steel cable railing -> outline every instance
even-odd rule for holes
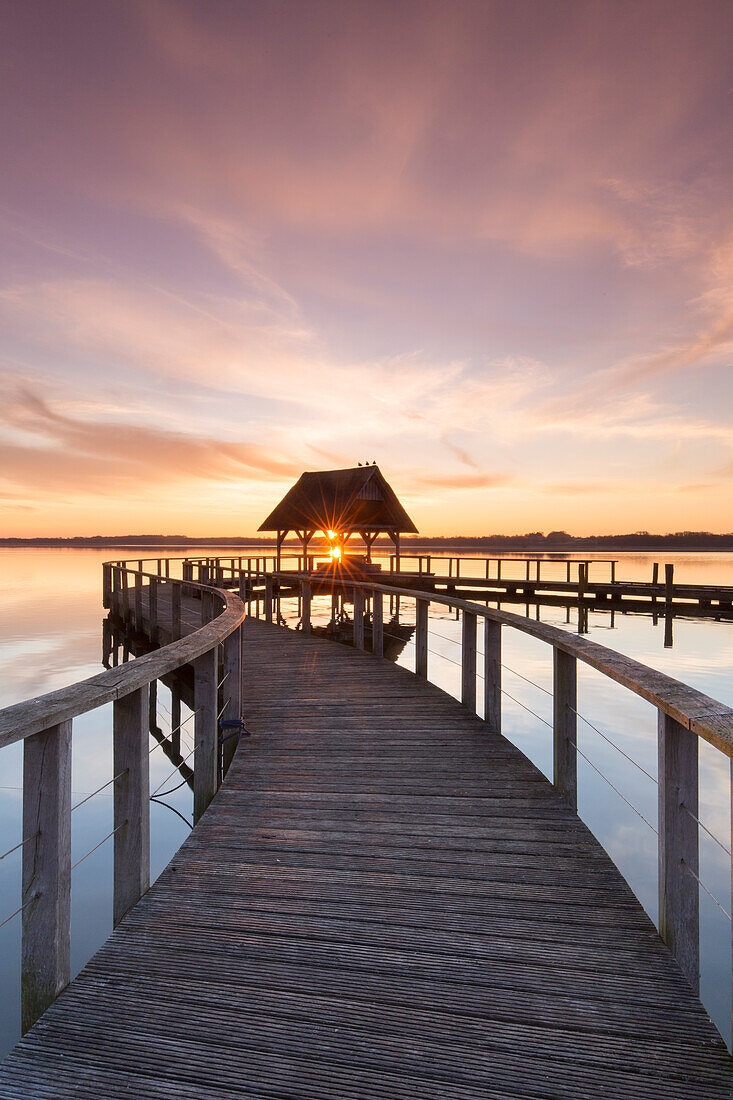
[[[7,917],[0,923],[0,928],[9,923],[14,917],[18,915],[31,904],[40,896],[40,892],[35,892],[29,900],[22,905]]]
[[[96,851],[108,840],[123,828],[129,822],[125,820],[99,841],[94,847],[90,849],[70,866],[72,871],[87,858]]]

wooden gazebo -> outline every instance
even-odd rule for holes
[[[417,533],[417,529],[377,466],[373,464],[347,469],[303,473],[299,479],[261,525],[259,531],[277,531],[277,549],[279,558],[283,541],[292,530],[301,541],[304,557],[308,552],[308,544],[317,531],[323,532],[330,540],[334,557],[340,557],[343,546],[353,534],[358,534],[365,544],[367,561],[371,561],[371,546],[379,534],[387,534],[392,540],[399,555],[400,532]]]

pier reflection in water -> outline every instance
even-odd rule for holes
[[[0,607],[0,706],[94,675],[101,667],[101,562],[110,557],[109,551],[0,551],[2,598]],[[665,616],[588,612],[587,625],[590,637],[696,687],[733,706],[733,623],[691,618],[674,618],[672,648],[665,648]],[[613,857],[652,916],[656,915],[656,837],[627,804],[581,759],[579,763],[579,812]],[[547,647],[515,631],[505,631],[504,732],[547,773],[551,757],[550,705],[551,667]],[[656,724],[652,708],[586,667],[580,676],[579,711],[655,778],[656,774]],[[105,939],[112,925],[112,846],[103,845],[73,871],[72,955],[75,972]],[[157,747],[160,736],[150,736],[151,790],[181,786],[164,799],[190,821],[192,809],[190,786],[176,769],[173,731],[180,721],[180,757],[192,750],[192,713],[182,694],[163,684],[158,690],[157,725],[169,747]],[[701,892],[702,997],[724,1035],[729,1033],[730,925],[711,899]],[[111,707],[77,719],[73,747],[73,800],[79,801],[106,781],[111,773]],[[656,821],[656,785],[589,726],[579,722],[579,747],[649,821]],[[676,581],[733,584],[733,556],[714,554],[672,556],[619,555],[618,576],[649,580],[654,560],[674,561]],[[0,1052],[9,1048],[18,1036],[20,932],[17,920],[0,929]],[[729,833],[729,773],[718,753],[700,742],[700,817],[709,831],[724,839]],[[430,618],[429,678],[456,697],[460,691],[459,654],[460,626],[447,610],[433,607]],[[71,816],[74,861],[112,829],[112,799],[109,789],[86,802]],[[0,827],[9,847],[20,835],[21,754],[19,745],[5,749],[0,794]],[[165,806],[151,806],[152,875],[158,874],[180,844],[188,827]],[[385,612],[385,653],[392,633],[397,636],[389,656],[408,667],[414,667],[414,603],[407,601],[390,616]],[[701,832],[700,877],[723,902],[730,896],[730,859],[711,839]],[[16,853],[0,863],[0,897],[15,899],[19,891],[20,861]],[[577,609],[531,608],[532,616],[573,631],[578,629]],[[314,599],[314,623],[327,630],[331,617],[330,602]],[[279,612],[290,625],[298,616],[296,601],[282,600]],[[348,638],[352,625],[342,621],[340,631]],[[124,649],[117,648],[117,661],[124,659]],[[49,590],[49,575],[58,582]]]

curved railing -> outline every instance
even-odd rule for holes
[[[415,675],[428,678],[428,608],[434,603],[458,612],[461,617],[461,702],[473,712],[477,710],[477,677],[483,681],[483,715],[490,729],[502,731],[502,627],[510,627],[550,645],[553,652],[553,784],[577,811],[577,755],[594,767],[577,745],[577,661],[583,662],[653,705],[658,713],[658,826],[651,826],[658,835],[659,894],[659,930],[695,990],[699,988],[700,960],[699,929],[699,888],[707,889],[699,878],[699,827],[708,832],[698,819],[698,737],[703,739],[733,760],[733,709],[674,678],[588,639],[525,617],[446,595],[362,581],[344,584],[353,599],[353,645],[364,650],[367,599],[371,600],[370,619],[373,653],[382,656],[384,635],[383,596],[415,601]],[[298,595],[301,609],[300,628],[307,634],[312,628],[311,611],[314,589],[324,591],[323,581],[310,574],[287,573],[272,574],[264,604],[266,618],[279,594]],[[483,672],[477,676],[477,621],[484,622]],[[731,850],[718,841],[729,855]]]
[[[268,572],[250,564],[223,568],[218,559],[205,566],[196,561],[199,582],[194,581],[191,559],[181,560],[182,579],[170,577],[171,559],[154,559],[153,571],[145,571],[143,562],[111,562],[104,565],[104,603],[127,627],[144,631],[159,648],[84,681],[0,711],[0,746],[24,741],[23,825],[23,854],[22,917],[22,1018],[25,1031],[69,980],[70,848],[70,765],[73,718],[112,701],[114,712],[114,774],[106,786],[114,786],[114,913],[115,924],[149,886],[148,692],[151,684],[188,664],[194,668],[194,820],[199,819],[218,784],[219,722],[241,717],[241,625],[256,583],[265,617],[271,619],[277,596],[299,596],[302,631],[310,632],[313,595],[329,586],[310,573]],[[698,801],[698,737],[733,760],[733,710],[693,688],[590,640],[531,619],[448,595],[359,580],[340,585],[353,599],[353,642],[365,649],[365,623],[370,621],[373,653],[382,656],[384,640],[383,597],[415,601],[415,674],[428,677],[428,613],[431,603],[452,609],[461,616],[461,700],[472,712],[477,710],[477,681],[483,681],[483,716],[491,730],[502,730],[502,627],[516,629],[551,646],[553,653],[553,782],[564,797],[577,809],[577,720],[577,661],[583,662],[653,705],[658,711],[658,768],[659,929],[694,988],[699,986],[699,836]],[[182,637],[182,619],[192,614],[191,598],[199,604],[201,626]],[[477,625],[484,621],[483,672],[478,671]],[[228,698],[222,708],[219,690],[228,679]],[[238,588],[239,596],[217,585],[229,582]],[[225,679],[219,679],[220,648]]]
[[[241,716],[241,626],[245,616],[245,607],[237,594],[194,582],[151,573],[122,562],[104,564],[104,604],[132,628],[141,628],[160,645],[149,653],[80,682],[0,711],[0,747],[23,741],[23,801],[21,842],[9,851],[22,848],[22,897],[20,907],[4,921],[22,913],[21,1017],[25,1032],[70,980],[71,844],[71,761],[73,719],[111,702],[113,706],[113,776],[102,788],[113,786],[114,829],[105,840],[114,837],[114,884],[113,913],[115,925],[148,889],[150,877],[149,813],[149,691],[156,682],[186,665],[193,666],[194,696],[194,822],[201,816],[217,789],[220,776],[220,723],[235,725]],[[200,602],[200,626],[185,635],[182,629],[182,595]],[[221,707],[220,688],[227,681],[226,702]],[[223,664],[224,680],[219,679],[220,659]]]

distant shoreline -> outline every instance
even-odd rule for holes
[[[406,555],[431,551],[460,551],[545,553],[654,551],[661,550],[733,552],[733,534],[716,534],[705,532],[689,532],[661,535],[640,532],[635,534],[575,537],[557,533],[547,536],[537,533],[515,536],[459,536],[426,538],[414,537],[401,539],[401,552]],[[247,553],[258,549],[275,550],[275,539],[256,539],[251,537],[209,538],[194,538],[186,536],[128,535],[57,538],[0,538],[1,548],[108,549],[186,550],[191,548],[234,549]],[[380,539],[374,545],[375,550],[394,552],[393,543]],[[287,539],[282,548],[288,552],[301,549],[298,539]],[[311,552],[318,553],[325,549],[327,542],[314,539],[311,544]]]

